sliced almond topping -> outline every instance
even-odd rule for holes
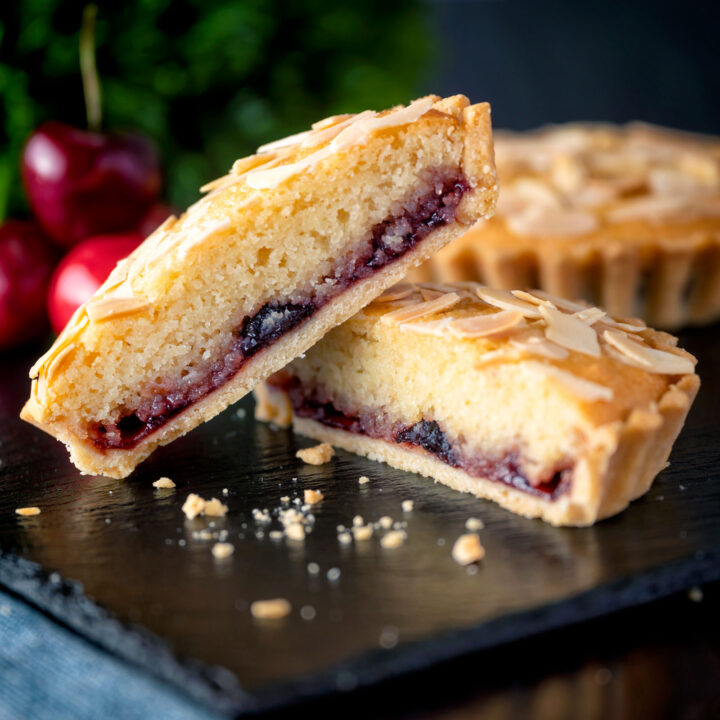
[[[150,307],[151,303],[144,298],[138,297],[122,297],[112,296],[89,301],[87,305],[86,310],[88,316],[92,322],[97,323],[124,315],[140,312]]]
[[[600,324],[602,326],[607,326],[631,333],[640,333],[648,327],[640,318],[614,318],[609,316],[604,318],[603,318]]]
[[[535,361],[527,361],[526,364],[545,376],[550,377],[558,381],[567,389],[582,399],[590,402],[599,401],[610,401],[613,397],[613,393],[612,389],[594,382],[584,379],[565,370],[552,365]]]
[[[475,290],[479,298],[489,304],[504,310],[519,311],[524,317],[535,318],[541,317],[538,307],[532,304],[519,299],[511,293],[507,291],[482,286]]]
[[[415,288],[409,285],[401,284],[392,287],[383,292],[382,294],[372,300],[373,303],[377,303],[390,302],[402,299],[407,297],[415,292]]]
[[[535,297],[537,299],[529,301],[539,304],[546,302],[551,304],[565,311],[573,313],[582,311],[587,309],[587,305],[578,302],[574,302],[551,294],[542,290],[537,289],[530,291],[513,291],[517,296],[526,299],[525,296]]]
[[[600,224],[598,218],[589,212],[581,209],[560,208],[532,205],[520,212],[509,216],[506,221],[509,228],[518,235],[527,236],[570,236],[587,234],[596,230]]]
[[[420,293],[424,301],[431,301],[443,296],[447,292],[430,289],[420,287]]]
[[[569,356],[568,350],[549,340],[541,334],[533,335],[528,334],[515,338],[510,338],[510,343],[519,350],[551,359],[563,360]]]
[[[438,337],[442,336],[447,332],[448,326],[453,320],[449,317],[434,320],[402,323],[399,327],[403,331],[408,331],[426,335],[430,335]]]
[[[312,147],[323,143],[332,141],[336,137],[348,126],[356,121],[357,116],[352,115],[341,121],[331,124],[321,127],[313,126],[313,132],[308,135],[301,143],[301,147]]]
[[[381,321],[391,324],[397,324],[404,323],[437,313],[450,308],[457,304],[461,300],[460,296],[455,293],[448,293],[434,300],[415,304],[392,311],[382,316]]]
[[[545,334],[548,339],[568,349],[595,357],[600,357],[600,348],[596,332],[588,325],[574,316],[566,314],[546,305],[540,305],[539,309],[547,324]]]
[[[605,329],[603,336],[606,342],[619,351],[624,356],[634,361],[649,372],[660,374],[690,374],[694,372],[694,362],[687,357],[652,348],[635,340],[620,332]]]
[[[450,333],[461,338],[475,338],[491,336],[503,333],[525,322],[523,315],[520,311],[502,310],[498,312],[454,320],[447,325]]]
[[[312,131],[322,130],[329,127],[337,125],[346,121],[351,120],[355,117],[353,114],[346,114],[334,115],[315,122],[311,125]]]
[[[290,178],[306,170],[317,163],[332,155],[335,151],[332,144],[321,148],[315,152],[296,162],[282,165],[266,170],[259,170],[248,173],[246,177],[246,182],[248,186],[254,189],[269,189],[275,187]]]
[[[593,325],[600,320],[606,317],[607,313],[602,309],[595,307],[590,307],[573,314],[573,316],[589,325]]]
[[[431,97],[425,97],[411,102],[408,106],[399,108],[384,115],[375,117],[365,122],[366,132],[372,132],[380,129],[408,124],[415,122],[433,107],[435,100]]]
[[[310,131],[304,131],[299,133],[287,136],[272,142],[267,143],[259,147],[256,152],[258,154],[264,154],[276,151],[277,150],[300,144],[304,140],[310,135]]]

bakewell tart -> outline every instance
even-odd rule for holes
[[[259,381],[304,352],[332,327],[341,323],[474,222],[493,213],[497,191],[488,104],[470,105],[464,95],[443,99],[432,96],[390,110],[332,117],[316,123],[310,130],[260,148],[256,155],[237,161],[228,175],[204,187],[210,193],[177,218],[169,219],[115,269],[96,295],[78,310],[50,350],[31,368],[32,392],[21,416],[65,443],[80,471],[122,478],[153,451],[210,418],[251,390]]]
[[[432,258],[422,271],[409,276],[414,280],[479,281],[498,288],[536,287],[569,299],[583,298],[618,315],[640,315],[652,326],[672,329],[688,324],[705,324],[720,318],[720,138],[701,136],[635,123],[624,126],[577,124],[561,125],[524,133],[495,132],[496,161],[501,188],[496,217],[480,224]]]
[[[587,525],[618,512],[647,491],[658,472],[662,470],[700,384],[692,355],[678,348],[673,336],[647,328],[641,320],[613,317],[597,307],[566,301],[539,291],[505,291],[468,282],[449,285],[427,284],[396,285],[256,389],[256,416],[283,426],[292,421],[297,432],[405,470],[419,473],[461,491],[494,500],[507,509],[557,525]]]

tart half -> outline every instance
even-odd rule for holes
[[[257,417],[283,425],[292,422],[299,433],[434,479],[456,489],[496,501],[504,507],[527,517],[537,517],[556,525],[587,525],[616,513],[647,491],[666,461],[699,386],[694,357],[677,347],[674,337],[647,328],[641,320],[613,318],[600,309],[535,292],[493,290],[473,283],[400,285],[389,290],[256,390]]]
[[[496,159],[501,188],[496,217],[481,223],[430,260],[412,279],[452,281],[475,280],[499,288],[537,287],[569,299],[582,298],[620,315],[640,315],[652,326],[669,329],[712,322],[720,318],[720,140],[636,123],[623,126],[569,124],[523,133],[495,133]]]
[[[477,220],[493,213],[497,193],[488,104],[470,105],[466,97],[427,97],[393,110],[332,117],[315,124],[311,130],[260,148],[256,155],[237,161],[228,175],[206,186],[209,193],[178,219],[171,218],[115,269],[94,297],[78,310],[51,349],[31,368],[32,392],[21,416],[67,444],[73,461],[82,472],[124,478],[159,445],[172,441],[242,397],[260,381],[289,362]]]

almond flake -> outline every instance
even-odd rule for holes
[[[432,335],[437,337],[441,337],[446,333],[448,326],[452,321],[452,317],[447,317],[434,320],[403,323],[399,326],[401,330],[415,332],[419,334]]]
[[[573,316],[591,326],[603,318],[607,316],[607,313],[602,309],[595,307],[590,307],[573,314]]]
[[[690,374],[694,372],[694,363],[687,357],[652,348],[633,339],[620,332],[606,329],[603,334],[605,341],[619,351],[624,356],[634,361],[649,372],[660,374]]]
[[[389,312],[382,316],[381,320],[386,323],[395,324],[403,323],[440,312],[454,306],[460,301],[460,297],[455,293],[448,293],[434,300],[418,303]]]
[[[429,301],[434,300],[446,294],[445,292],[435,290],[421,287],[420,291],[423,301]]]
[[[104,298],[100,297],[89,302],[86,307],[86,312],[91,321],[97,323],[116,317],[139,312],[151,306],[151,304],[148,300],[138,297],[124,297],[113,296]]]
[[[504,310],[519,311],[523,316],[531,318],[540,318],[541,314],[536,306],[517,298],[511,293],[507,291],[482,286],[476,289],[477,296],[486,303]]]
[[[372,300],[373,303],[377,303],[390,302],[402,299],[407,297],[415,292],[415,288],[408,285],[400,284],[392,287],[385,291],[380,295]]]
[[[299,133],[291,135],[285,137],[258,147],[256,153],[259,154],[265,154],[300,144],[304,140],[311,134],[310,131],[304,131]]]
[[[513,291],[513,294],[520,296],[530,296],[526,298],[538,304],[550,303],[558,308],[570,313],[580,312],[587,309],[587,305],[580,303],[571,301],[551,294],[545,291],[536,289],[531,291]]]
[[[547,324],[545,334],[548,339],[566,348],[594,357],[600,357],[600,348],[596,332],[584,322],[571,315],[566,314],[546,305],[540,305],[539,309]]]
[[[567,349],[556,344],[541,335],[530,335],[514,338],[510,338],[510,342],[515,348],[519,350],[551,359],[562,360],[568,357],[569,353]]]
[[[474,338],[485,337],[500,334],[525,322],[522,312],[507,310],[502,310],[498,312],[454,320],[447,326],[450,333],[461,338]]]
[[[610,401],[613,397],[613,393],[612,389],[594,382],[587,380],[555,366],[535,361],[527,361],[526,365],[548,377],[550,377],[558,381],[569,390],[582,399],[590,402],[599,401]]]

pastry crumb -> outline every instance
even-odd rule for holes
[[[309,562],[307,566],[307,570],[309,574],[313,575],[317,575],[320,571],[320,567],[317,563],[313,562]]]
[[[338,541],[342,544],[346,545],[352,543],[352,536],[349,532],[345,531],[338,534]]]
[[[358,515],[357,515],[353,517],[353,519],[352,523],[354,527],[358,527],[364,525],[364,520],[362,516]]]
[[[234,551],[234,547],[232,544],[225,542],[216,542],[213,546],[211,551],[214,557],[219,560],[226,559],[233,555]]]
[[[251,604],[250,609],[252,615],[255,619],[262,620],[271,620],[283,618],[290,614],[292,608],[290,603],[285,598],[278,598],[274,599],[262,600],[255,601]]]
[[[321,465],[327,463],[334,455],[334,451],[331,445],[327,443],[321,443],[319,445],[297,451],[296,456],[297,457],[307,464],[316,465]]]
[[[369,483],[370,481],[369,477],[365,476],[360,476],[358,480],[358,484],[363,485]]]
[[[203,512],[205,508],[205,500],[197,494],[190,493],[182,507],[182,510],[188,519],[192,520]]]
[[[285,535],[292,540],[300,541],[304,540],[306,535],[305,530],[302,524],[298,522],[288,524],[285,528]]]
[[[452,556],[455,561],[462,565],[468,565],[479,561],[483,559],[485,555],[485,550],[480,541],[479,536],[475,533],[469,533],[460,536],[456,541],[452,550]]]
[[[403,512],[412,512],[414,508],[414,501],[409,499],[405,499],[407,500],[402,501],[402,508]]]
[[[384,529],[390,529],[393,524],[393,519],[389,516],[382,516],[378,521],[380,526]]]
[[[283,536],[283,532],[279,530],[273,530],[268,533],[269,538],[273,540],[281,540]]]
[[[480,530],[484,528],[484,523],[479,518],[471,517],[466,520],[465,525],[466,529],[473,532]]]
[[[383,548],[391,549],[399,547],[405,542],[406,536],[406,532],[399,530],[393,530],[383,536],[380,542]]]
[[[353,533],[356,541],[360,541],[367,540],[371,538],[373,534],[373,529],[371,525],[365,525],[363,526],[357,526],[353,528]]]
[[[284,504],[289,504],[290,500],[290,497],[288,496],[283,496],[280,498],[280,502]]]
[[[176,485],[170,478],[166,477],[162,477],[152,483],[153,487],[160,489],[172,489],[176,487]]]
[[[321,502],[324,498],[323,492],[310,489],[304,489],[304,500],[305,504],[309,505],[313,505]]]
[[[704,593],[700,587],[697,586],[690,589],[687,594],[688,598],[693,602],[699,603],[703,601],[704,597]]]
[[[33,516],[39,515],[41,511],[39,507],[34,506],[30,507],[26,507],[18,508],[15,511],[16,514],[24,517]]]
[[[219,500],[213,497],[211,500],[205,502],[204,513],[206,516],[217,517],[224,517],[228,511],[228,507]]]

